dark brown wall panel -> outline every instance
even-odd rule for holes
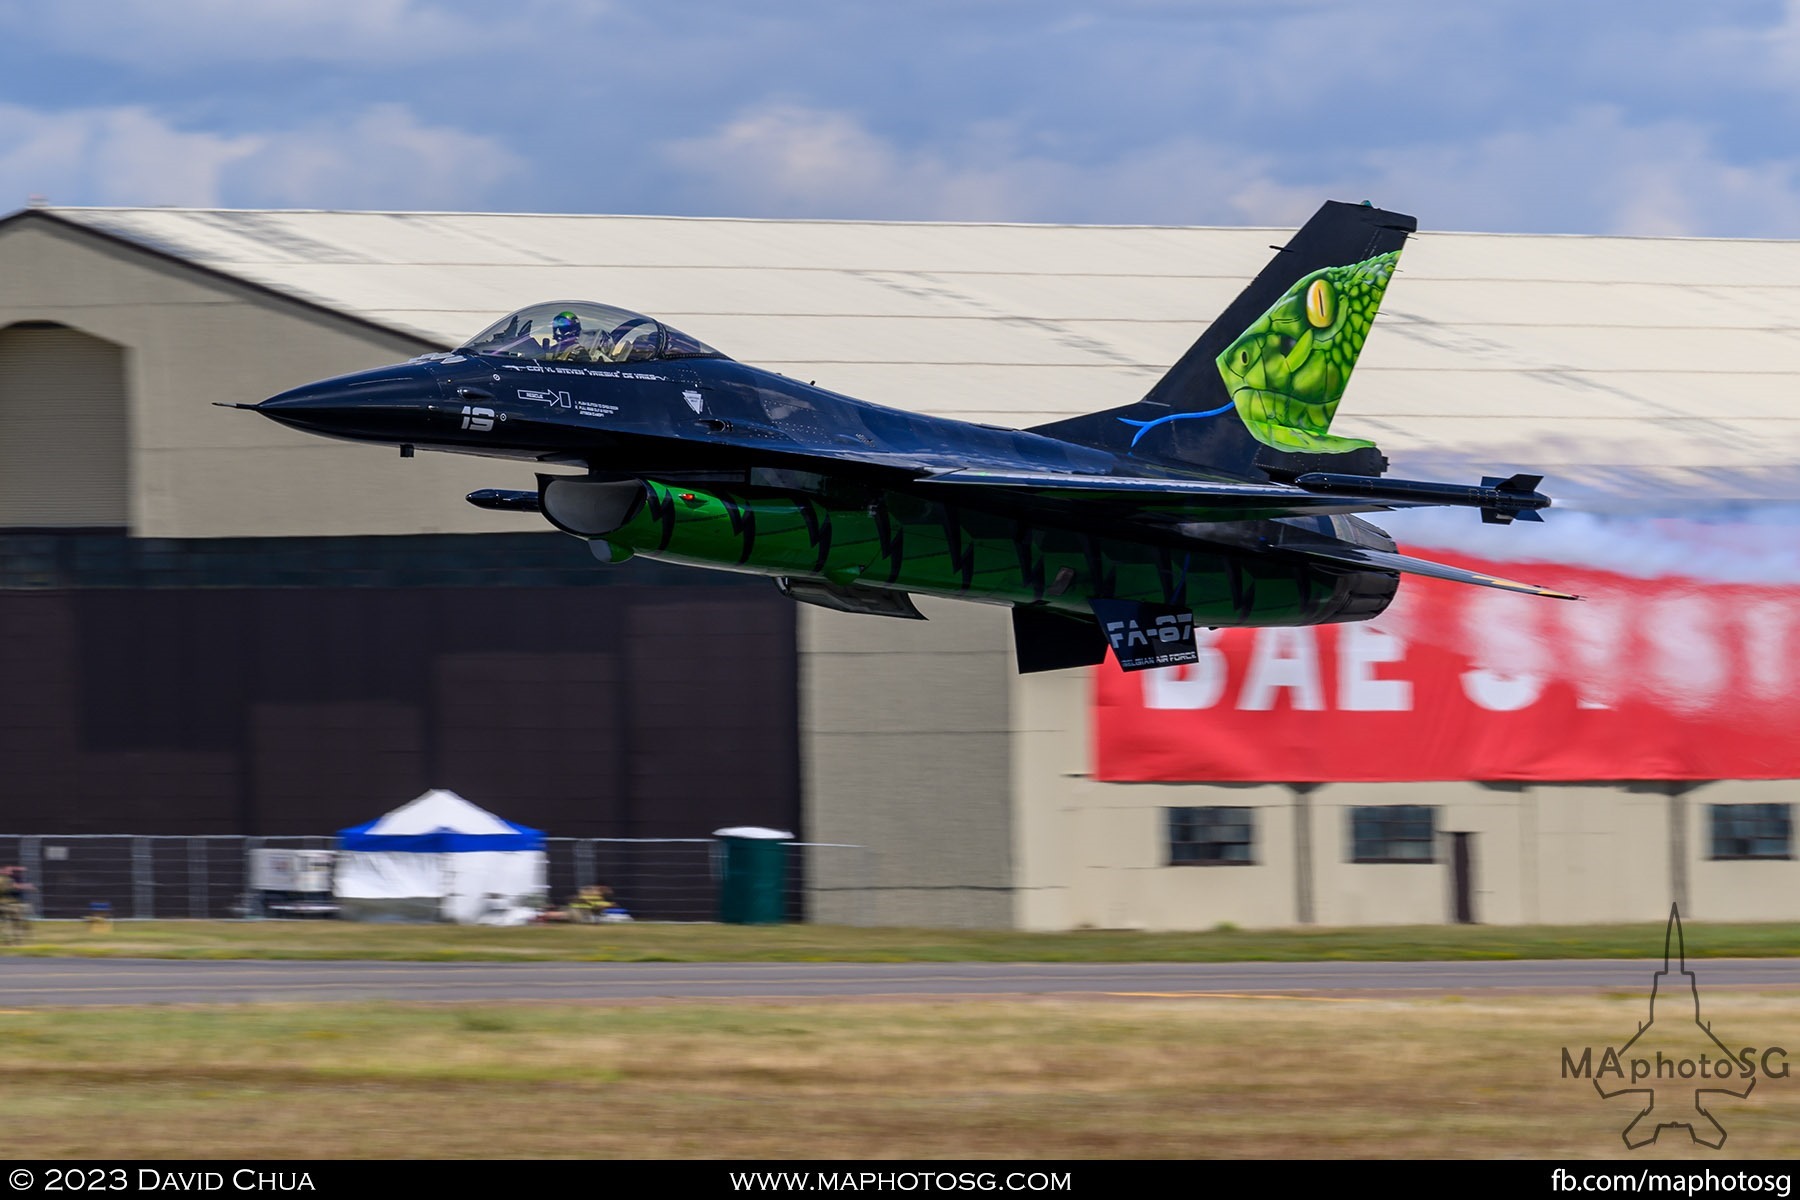
[[[379,815],[430,787],[449,787],[505,817],[562,836],[695,837],[723,825],[752,823],[799,829],[795,623],[791,603],[769,587],[731,586],[87,588],[54,591],[0,590],[0,833],[326,834]]]

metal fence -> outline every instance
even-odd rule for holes
[[[251,854],[258,849],[331,850],[336,837],[248,837],[233,835],[0,835],[0,864],[22,864],[34,889],[27,896],[36,916],[47,919],[84,918],[96,904],[107,905],[114,919],[254,919],[271,915],[262,895],[251,888]],[[548,896],[558,902],[590,884],[605,884],[615,901],[639,920],[707,921],[718,920],[722,845],[715,839],[548,838],[546,844]],[[859,845],[790,842],[785,889],[786,919],[800,922],[814,915],[825,890],[808,881],[816,874],[839,881],[829,888],[832,919],[859,924],[873,923],[873,892],[861,882],[873,880],[872,852]]]

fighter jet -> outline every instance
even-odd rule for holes
[[[1194,626],[1280,626],[1369,620],[1385,610],[1405,573],[1567,599],[1575,596],[1399,554],[1390,536],[1356,514],[1435,504],[1476,508],[1485,522],[1541,521],[1540,475],[1517,473],[1468,486],[1383,477],[1388,462],[1372,442],[1332,433],[1332,420],[1416,219],[1370,206],[1327,202],[1140,401],[1027,429],[999,428],[879,406],[743,363],[653,318],[595,302],[538,303],[502,318],[456,350],[306,385],[246,407],[300,430],[352,440],[531,461],[583,472],[538,475],[537,490],[481,489],[466,498],[484,509],[540,514],[559,530],[585,541],[602,564],[646,558],[766,576],[793,600],[854,613],[922,620],[912,596],[926,595],[1010,606],[1019,670],[1033,672],[1100,664],[1109,648],[1127,671],[1196,661]]]

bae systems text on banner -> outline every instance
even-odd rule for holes
[[[1198,663],[1126,674],[1109,660],[1095,671],[1095,776],[1110,781],[1376,782],[1420,780],[1748,779],[1800,777],[1800,587],[1721,583],[1678,578],[1641,579],[1556,564],[1501,564],[1441,555],[1462,566],[1556,586],[1585,596],[1583,601],[1548,603],[1530,596],[1411,579],[1386,613],[1368,623],[1294,628],[1197,630]]]

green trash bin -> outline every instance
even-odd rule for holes
[[[788,844],[794,837],[793,833],[758,827],[733,827],[714,831],[720,843],[719,920],[724,923],[747,924],[783,923]]]

